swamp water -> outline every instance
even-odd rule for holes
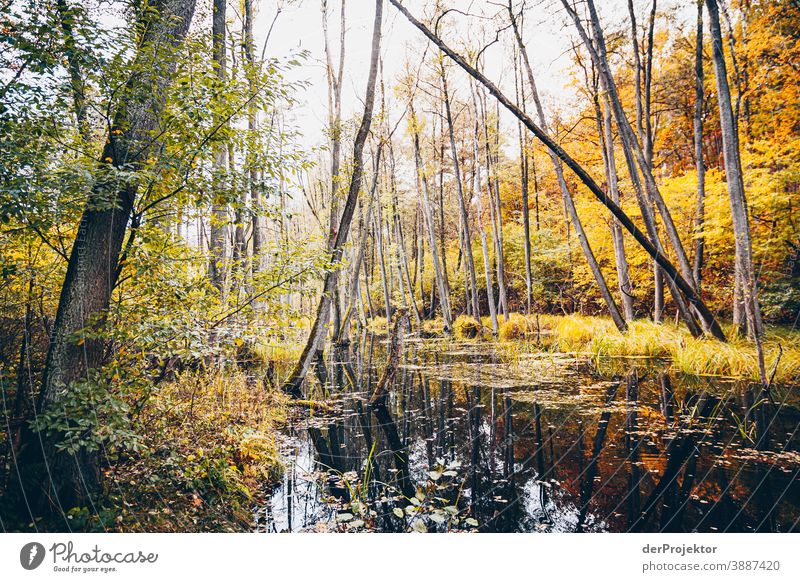
[[[795,387],[775,387],[768,396],[742,382],[713,378],[686,378],[670,374],[668,362],[637,359],[592,360],[578,355],[545,353],[505,354],[498,345],[408,338],[385,406],[371,407],[368,399],[386,365],[386,337],[370,336],[346,349],[332,350],[330,362],[318,363],[308,397],[326,405],[298,411],[281,447],[286,468],[283,480],[256,511],[257,531],[372,531],[599,532],[651,531],[682,532],[797,531],[800,527],[800,408]]]

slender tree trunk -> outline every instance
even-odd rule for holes
[[[489,197],[490,212],[492,219],[492,235],[494,244],[498,290],[498,310],[508,321],[507,295],[505,281],[505,273],[503,247],[502,220],[499,194],[498,189],[499,184],[494,166],[488,127],[489,122],[485,96],[480,94],[479,104],[481,105],[485,160],[487,175],[487,189]]]
[[[695,56],[695,104],[693,121],[695,162],[697,174],[697,196],[695,220],[695,247],[693,269],[696,288],[700,293],[702,282],[702,273],[704,258],[705,180],[705,167],[703,149],[703,118],[704,94],[703,43],[703,0],[697,0],[697,18]]]
[[[757,293],[756,273],[753,265],[751,236],[747,204],[746,200],[736,123],[733,113],[727,75],[727,69],[724,56],[717,0],[707,0],[712,48],[722,135],[726,177],[731,209],[736,249],[736,260],[740,267],[743,300],[748,326],[748,334],[755,344],[757,349],[760,379],[763,386],[767,386],[767,379],[761,340],[763,328]]]
[[[262,244],[261,221],[261,194],[258,182],[258,170],[256,166],[256,133],[258,125],[258,119],[256,107],[251,105],[248,109],[248,127],[249,137],[247,149],[247,187],[250,199],[251,215],[251,232],[252,244],[251,271],[256,274],[260,268],[259,260]],[[244,0],[245,17],[244,22],[244,50],[247,67],[248,87],[252,96],[255,92],[255,77],[257,73],[254,52],[253,25],[254,19],[253,0]]]
[[[571,221],[585,257],[613,321],[620,331],[627,331],[627,324],[615,302],[592,250],[577,212],[572,195],[569,189],[564,176],[562,162],[555,153],[551,152],[551,158],[561,192],[564,206]],[[514,15],[509,3],[509,14],[523,61],[525,65],[532,96],[539,120],[540,126],[543,132],[548,132],[544,110],[539,97],[531,65]]]
[[[88,144],[91,138],[91,133],[87,113],[86,97],[85,93],[86,89],[75,41],[73,26],[75,9],[70,7],[65,0],[57,0],[57,8],[64,38],[64,46],[70,80],[70,84],[73,100],[74,110],[78,131],[84,142]]]
[[[469,220],[463,190],[460,166],[456,144],[454,128],[444,64],[442,62],[440,74],[450,143],[451,152],[462,226],[463,230],[463,247],[469,279],[469,286],[472,304],[472,313],[479,325],[482,326],[477,293],[477,287],[473,255],[471,245],[471,238],[469,230]]]
[[[322,294],[317,309],[316,316],[304,349],[297,364],[282,387],[294,395],[300,395],[300,388],[309,367],[315,357],[316,353],[324,343],[331,304],[336,288],[336,278],[334,274],[338,267],[349,233],[350,227],[355,210],[363,173],[363,149],[368,136],[372,119],[378,64],[380,53],[381,27],[383,0],[376,0],[376,7],[373,30],[370,66],[365,99],[364,112],[354,143],[351,178],[348,193],[330,253],[330,263],[334,266],[326,273]]]
[[[341,137],[342,131],[341,108],[341,95],[345,54],[346,22],[346,0],[342,0],[340,8],[340,26],[339,59],[338,68],[334,71],[333,60],[330,49],[327,20],[327,0],[323,0],[322,5],[323,31],[326,59],[326,67],[329,90],[328,94],[329,104],[329,122],[331,137],[331,188],[328,244],[331,248],[337,235],[337,229],[339,222],[339,195],[341,184],[340,170],[341,160]],[[338,272],[332,272],[334,277],[332,306],[333,312],[333,327],[337,330],[341,328],[341,312],[340,291],[338,279]]]
[[[683,293],[694,305],[703,318],[710,322],[711,333],[722,341],[726,340],[722,330],[711,312],[694,289],[693,285],[685,279],[659,248],[639,229],[621,208],[613,202],[591,177],[582,166],[578,163],[502,93],[492,82],[449,47],[406,9],[399,0],[390,0],[391,4],[446,55],[486,88],[505,108],[519,119],[549,150],[553,152],[566,164],[601,203],[606,206],[645,251],[658,262],[667,274],[676,291],[676,295]]]
[[[428,234],[428,242],[430,247],[436,287],[438,288],[439,297],[445,330],[448,334],[452,328],[452,318],[448,294],[445,285],[442,264],[439,257],[438,247],[436,238],[434,218],[430,198],[427,175],[423,163],[420,150],[420,141],[418,132],[416,115],[412,103],[410,107],[411,115],[412,134],[416,169],[419,181],[422,186],[420,190],[421,198],[421,207],[426,230]]]
[[[415,322],[419,328],[421,324],[421,314],[414,295],[414,283],[411,279],[406,251],[403,231],[398,206],[396,178],[396,167],[391,135],[389,135],[388,140],[392,193],[393,199],[393,217],[396,233],[400,263],[402,266],[401,278],[405,276],[411,304],[415,318]]]
[[[600,107],[599,96],[595,93],[594,98],[598,129],[603,149],[603,155],[609,194],[613,202],[620,204],[617,169],[614,148],[614,143],[610,105],[606,98],[603,109]],[[612,217],[611,228],[621,305],[625,320],[629,323],[633,321],[634,315],[632,284],[629,274],[629,268],[625,251],[624,240],[621,226],[616,218]]]
[[[587,0],[592,26],[594,41],[588,35],[579,16],[566,0],[562,0],[562,4],[570,15],[595,65],[601,73],[600,79],[604,90],[609,97],[617,124],[629,172],[650,240],[660,254],[664,252],[659,238],[652,204],[657,207],[662,218],[671,244],[676,253],[682,275],[681,279],[692,287],[692,292],[686,294],[695,309],[699,309],[703,326],[719,339],[724,339],[724,334],[712,314],[702,302],[699,295],[694,291],[694,283],[689,263],[669,212],[662,198],[641,146],[635,135],[622,107],[615,83],[608,64],[605,42],[593,0]],[[666,277],[680,315],[694,337],[701,336],[702,332],[681,293],[685,291],[674,277]],[[636,167],[637,164],[644,177],[647,197],[645,197]]]
[[[482,185],[481,168],[479,152],[479,127],[480,121],[477,98],[471,83],[471,89],[475,118],[473,149],[473,194],[477,207],[477,223],[481,240],[481,245],[488,304],[493,336],[497,336],[499,329],[496,304],[494,296],[492,272],[486,233],[483,223],[483,211],[481,199],[482,195]],[[488,178],[487,180],[487,191],[488,189]]]
[[[343,315],[341,326],[338,331],[337,338],[337,343],[342,343],[347,341],[348,329],[349,320],[357,298],[360,298],[359,281],[361,269],[364,259],[365,250],[371,225],[374,205],[378,182],[378,173],[377,169],[380,162],[382,148],[380,144],[376,154],[373,178],[370,189],[368,205],[363,217],[361,228],[361,237],[356,252],[349,285],[350,295],[347,308]]]
[[[377,193],[377,198],[375,208],[375,212],[373,215],[373,238],[377,250],[379,266],[384,297],[384,304],[385,314],[387,321],[387,332],[391,327],[392,312],[391,307],[391,293],[389,287],[383,240],[383,221],[380,197],[380,193]]]
[[[227,262],[228,215],[227,206],[225,202],[227,151],[225,143],[216,143],[213,149],[212,173],[213,185],[213,200],[211,217],[209,223],[210,237],[209,241],[210,259],[208,272],[210,280],[220,293],[224,296],[226,290]],[[216,74],[220,89],[226,84],[226,11],[227,5],[226,0],[213,0],[212,12],[212,55]],[[215,126],[222,121],[217,114],[215,118]]]
[[[76,341],[76,335],[89,326],[95,331],[103,328],[112,293],[119,274],[118,263],[129,220],[132,216],[137,190],[136,179],[119,183],[117,173],[100,171],[82,215],[70,256],[51,335],[37,407],[39,413],[62,410],[65,401],[74,398],[75,384],[102,365],[105,343],[102,335],[89,335]],[[158,148],[152,134],[157,128],[167,89],[175,72],[176,59],[170,58],[182,46],[194,12],[195,0],[159,0],[137,22],[143,32],[132,66],[134,72],[123,86],[100,163],[129,171],[140,169],[142,161],[154,155]],[[28,430],[17,461],[27,499],[39,510],[63,513],[72,507],[83,504],[98,488],[97,457],[62,433],[37,433]],[[72,453],[57,447],[64,438],[78,452]]]
[[[434,122],[433,144],[435,155],[434,159],[435,167],[439,168],[438,176],[439,178],[437,203],[438,201],[438,215],[440,227],[439,232],[439,238],[440,254],[442,266],[442,272],[445,292],[448,298],[448,302],[451,295],[450,289],[449,274],[447,263],[446,230],[446,224],[444,208],[444,175],[442,171],[444,161],[444,126],[442,120],[439,135],[439,145],[437,148],[436,139],[435,124]]]

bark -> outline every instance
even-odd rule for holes
[[[564,205],[574,229],[585,257],[597,284],[601,295],[617,328],[623,332],[627,330],[627,324],[615,302],[586,236],[583,226],[576,209],[573,198],[565,179],[562,163],[558,156],[551,150],[550,155],[561,193]],[[543,132],[548,132],[544,110],[539,97],[532,69],[522,37],[510,4],[508,8],[509,15],[527,74],[532,96],[539,120],[540,126]]]
[[[601,73],[611,102],[619,131],[624,144],[631,148],[644,179],[644,183],[650,202],[656,206],[662,218],[669,240],[676,254],[683,277],[693,284],[690,265],[671,215],[662,198],[643,147],[636,138],[621,104],[614,79],[609,67],[606,52],[605,41],[593,0],[587,0],[594,37],[596,45],[592,43],[585,31],[578,16],[565,0],[561,3],[566,7],[574,21],[579,32]]]
[[[620,201],[617,169],[614,148],[614,138],[612,128],[612,117],[610,105],[606,99],[603,107],[601,109],[599,96],[595,92],[594,97],[595,111],[599,134],[601,138],[602,151],[609,195],[614,202],[619,205]],[[625,251],[624,240],[621,226],[616,218],[612,217],[611,229],[620,298],[624,318],[629,324],[634,318],[632,284],[629,273],[629,267]]]
[[[396,167],[393,146],[392,146],[391,132],[388,137],[389,157],[393,202],[392,206],[393,210],[393,218],[395,227],[399,257],[399,262],[402,267],[401,280],[404,276],[406,282],[412,308],[417,326],[421,326],[421,315],[414,293],[414,284],[411,278],[405,246],[404,236],[400,216],[398,209],[398,199],[396,180]]]
[[[375,88],[380,51],[382,11],[383,5],[382,0],[376,0],[370,65],[363,116],[355,138],[352,165],[353,169],[348,193],[333,243],[329,253],[331,268],[326,274],[322,294],[317,309],[315,320],[303,351],[298,362],[283,386],[284,390],[298,396],[306,373],[318,350],[324,343],[331,304],[336,288],[336,273],[349,233],[350,227],[355,210],[363,174],[363,149],[369,133],[374,105]]]
[[[645,62],[642,64],[635,13],[632,0],[628,0],[628,9],[631,21],[631,34],[634,54],[635,70],[636,119],[638,135],[644,151],[644,157],[649,171],[652,172],[653,154],[653,140],[651,110],[652,63],[654,29],[656,6],[656,0],[653,1],[648,28],[648,37],[646,45]],[[663,319],[664,305],[664,279],[660,269],[655,262],[653,268],[654,283],[653,318],[654,322],[659,322]]]
[[[702,280],[702,273],[705,247],[704,241],[705,195],[705,168],[703,148],[703,116],[704,94],[703,43],[703,0],[697,0],[697,19],[695,57],[695,105],[693,121],[695,162],[697,174],[697,196],[695,220],[695,243],[693,267],[693,272],[697,290],[701,292]]]
[[[463,232],[463,246],[467,271],[469,278],[472,312],[479,326],[481,325],[480,311],[477,294],[477,287],[473,255],[471,245],[471,238],[469,228],[469,220],[463,190],[460,165],[456,145],[452,114],[445,71],[442,62],[441,75],[442,87],[450,144],[451,154],[459,204],[459,208]]]
[[[482,107],[482,120],[485,160],[487,175],[487,190],[489,197],[490,212],[492,219],[492,231],[493,245],[495,249],[495,255],[498,290],[498,310],[508,321],[507,294],[505,280],[505,264],[503,251],[504,247],[503,241],[501,207],[499,193],[499,182],[497,177],[493,158],[488,130],[488,112],[484,94],[479,101]]]
[[[747,203],[745,194],[736,122],[733,113],[730,90],[727,77],[727,70],[723,50],[722,38],[717,0],[706,0],[709,17],[709,27],[712,43],[712,53],[714,64],[726,176],[732,216],[735,241],[736,261],[740,267],[743,301],[748,327],[748,334],[755,344],[758,356],[760,381],[763,386],[767,386],[767,378],[761,341],[763,330],[760,308],[757,296],[757,284],[752,255],[752,245]]]
[[[121,182],[103,166],[135,170],[158,150],[152,134],[157,130],[166,92],[175,70],[176,60],[165,56],[174,54],[182,45],[194,13],[195,0],[159,0],[142,17],[141,28],[143,32],[129,78],[122,89],[101,159],[96,180],[81,218],[77,235],[72,248],[51,335],[37,407],[40,412],[58,408],[70,397],[76,382],[86,378],[88,372],[102,365],[105,342],[100,336],[86,337],[84,341],[76,341],[76,335],[86,328],[102,329],[112,293],[118,278],[118,262],[137,193],[136,180]],[[55,448],[64,435],[28,432],[19,460],[22,485],[28,498],[39,510],[63,512],[82,503],[98,489],[97,457],[81,447],[75,455]],[[47,473],[40,473],[44,465]]]
[[[443,268],[439,255],[435,231],[434,217],[431,205],[428,180],[421,156],[419,135],[417,125],[417,120],[412,102],[410,106],[413,144],[414,150],[415,163],[418,179],[422,186],[420,190],[421,200],[421,207],[424,223],[428,236],[428,242],[430,247],[434,272],[435,286],[438,290],[440,303],[444,322],[445,332],[449,333],[452,328],[452,317],[449,300],[443,273]]]
[[[226,143],[218,143],[214,145],[212,166],[213,192],[212,215],[210,221],[210,238],[209,242],[210,258],[208,273],[212,283],[221,294],[225,294],[227,263],[226,265],[228,229],[228,214],[226,205],[224,201],[226,184],[225,178],[227,159]],[[212,57],[220,91],[226,82],[226,54],[225,50],[226,36],[226,29],[225,22],[227,5],[226,0],[213,0],[212,29]],[[215,126],[222,120],[215,116]]]
[[[391,293],[389,287],[385,257],[383,239],[383,222],[381,208],[380,196],[379,193],[373,216],[373,238],[377,250],[379,266],[384,297],[384,304],[385,314],[387,321],[387,326],[391,325],[392,314],[391,309]]]
[[[353,266],[349,286],[350,293],[349,304],[343,315],[341,326],[338,330],[337,339],[337,343],[342,343],[347,341],[347,328],[351,315],[355,301],[360,298],[359,279],[369,232],[369,226],[372,222],[372,218],[374,203],[378,181],[377,165],[380,161],[382,147],[379,146],[376,154],[375,169],[372,182],[370,189],[368,206],[363,219],[361,238],[356,253],[355,260]]]
[[[522,123],[518,121],[518,129],[520,153],[520,182],[523,228],[523,245],[525,269],[526,297],[526,314],[530,315],[533,301],[531,251],[530,228],[529,189],[529,173],[528,142]],[[524,85],[521,80],[522,72],[522,64],[520,59],[519,67],[515,62],[515,86],[517,93],[517,100],[523,112],[527,114]]]
[[[709,309],[695,291],[692,284],[686,280],[658,247],[640,230],[620,207],[612,201],[581,165],[577,162],[501,92],[490,80],[469,64],[466,60],[451,49],[437,36],[418,20],[397,0],[389,1],[399,11],[432,42],[471,76],[483,85],[505,108],[519,119],[548,149],[556,154],[576,175],[581,181],[603,205],[607,207],[646,252],[659,263],[679,291],[683,293],[695,307],[711,324],[711,332],[719,339],[724,341],[725,337],[718,323]]]
[[[91,140],[90,126],[88,120],[85,90],[85,83],[77,53],[73,28],[75,9],[71,8],[65,0],[57,0],[57,8],[64,38],[64,51],[66,56],[76,121],[79,133],[86,144]]]
[[[331,135],[331,188],[328,245],[332,246],[337,233],[337,226],[339,218],[339,203],[341,152],[341,134],[342,130],[341,109],[341,94],[345,53],[346,9],[346,0],[342,0],[340,11],[340,27],[339,58],[338,67],[335,71],[330,47],[327,20],[327,0],[323,0],[322,5],[323,31],[326,60],[326,69],[329,90],[328,94],[329,104],[329,123]],[[341,329],[341,313],[339,295],[338,273],[334,273],[333,323],[334,329]]]

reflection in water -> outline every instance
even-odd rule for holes
[[[506,365],[482,345],[409,340],[386,399],[368,404],[385,360],[385,341],[370,335],[348,349],[333,350],[330,361],[318,361],[310,397],[332,403],[332,411],[316,412],[297,418],[285,445],[286,474],[265,505],[257,510],[257,528],[262,531],[347,530],[400,531],[449,531],[463,529],[504,532],[521,531],[792,531],[800,517],[799,448],[800,413],[794,391],[786,388],[772,396],[729,382],[675,378],[657,364],[619,362],[601,373],[596,366],[563,355],[543,354]]]

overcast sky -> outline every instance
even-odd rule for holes
[[[309,82],[308,88],[300,94],[296,122],[303,134],[305,145],[316,145],[322,142],[322,133],[327,117],[327,85],[324,68],[324,44],[321,19],[321,0],[303,0],[283,7],[269,40],[266,53],[275,56],[283,56],[297,50],[309,50],[310,58],[306,65],[295,72],[296,78]],[[550,1],[550,10],[543,8],[529,17],[525,28],[526,40],[540,91],[545,102],[563,101],[572,93],[568,88],[569,77],[566,72],[569,56],[571,31],[562,28],[563,16]],[[346,51],[343,91],[343,116],[348,117],[361,109],[369,63],[374,4],[373,0],[347,0]],[[407,62],[416,68],[428,41],[389,2],[385,0],[382,51],[385,79],[389,87],[402,72]],[[483,17],[497,13],[501,7],[486,1],[454,2],[446,4],[474,15],[448,17],[445,37],[454,48],[460,49],[467,44],[480,45],[483,38],[493,38],[495,27]],[[507,46],[496,44],[485,53],[484,71],[495,82],[501,81],[507,93],[513,98],[514,83]],[[279,3],[272,0],[261,0],[256,21],[257,44],[262,45]],[[340,0],[329,0],[329,29],[335,62],[338,54],[339,14]],[[432,3],[424,0],[405,0],[404,5],[416,16],[422,19],[427,16],[425,8]],[[452,70],[454,89],[466,91],[464,72]],[[504,39],[509,42],[511,32],[506,32]]]

